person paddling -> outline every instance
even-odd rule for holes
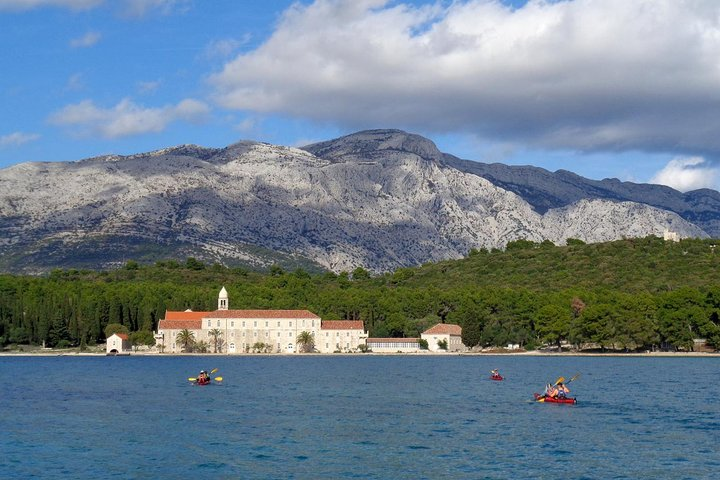
[[[560,398],[566,398],[567,396],[570,392],[569,388],[561,382],[557,384],[557,389],[556,387],[557,392],[557,396]]]
[[[549,383],[547,383],[543,395],[544,397],[553,398],[557,397],[559,392],[556,388]]]
[[[197,382],[198,384],[202,385],[206,384],[210,382],[210,379],[206,371],[202,370],[204,371],[201,371],[198,377]]]
[[[499,373],[498,369],[493,369],[495,370],[491,370],[491,374],[492,378],[496,378],[496,379],[501,377]]]

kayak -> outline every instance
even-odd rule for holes
[[[491,375],[490,378],[492,380],[500,381],[504,380],[504,377],[500,375]]]
[[[570,398],[546,397],[537,393],[534,394],[535,401],[539,402],[550,403],[572,404],[576,404],[577,402],[576,398]]]
[[[209,380],[207,380],[203,382],[199,381],[195,382],[198,383],[196,384],[201,386],[208,385],[212,382]]]

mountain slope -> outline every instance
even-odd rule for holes
[[[585,178],[565,170],[560,170],[553,173],[541,168],[529,166],[510,166],[496,163],[488,164],[459,159],[451,155],[445,155],[444,160],[447,164],[462,171],[478,175],[491,181],[492,183],[519,195],[539,212],[543,213],[550,209],[563,207],[584,199],[600,199],[641,203],[677,213],[686,220],[695,224],[713,237],[720,237],[720,192],[708,189],[702,189],[684,193],[663,185],[641,184],[620,181],[616,179],[593,180]]]
[[[396,130],[367,131],[298,149],[245,141],[222,149],[183,146],[130,156],[106,156],[76,162],[20,164],[0,171],[0,269],[35,273],[56,266],[106,267],[126,260],[194,256],[206,260],[263,267],[280,260],[297,264],[316,263],[335,272],[362,266],[376,272],[463,256],[472,248],[502,248],[507,242],[522,238],[537,241],[548,239],[561,244],[567,236],[595,242],[633,236],[661,235],[667,227],[685,237],[704,237],[706,233],[671,212],[636,203],[602,200],[580,201],[540,213],[519,195],[495,184],[475,173],[455,168],[453,158],[438,151],[432,141]]]

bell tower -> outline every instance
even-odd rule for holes
[[[224,286],[219,293],[218,300],[218,310],[228,310],[228,294]]]

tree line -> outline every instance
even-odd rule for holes
[[[435,323],[456,323],[463,327],[463,342],[470,347],[488,347],[514,344],[530,349],[546,346],[570,345],[579,349],[595,348],[612,350],[665,349],[693,349],[695,338],[704,338],[712,348],[720,348],[720,280],[712,240],[689,240],[674,244],[651,237],[592,245],[576,241],[561,247],[524,241],[513,242],[503,251],[471,251],[465,259],[436,263],[374,276],[360,266],[351,272],[312,274],[301,269],[289,272],[275,265],[265,273],[205,264],[191,257],[184,262],[169,260],[150,265],[128,262],[123,269],[103,272],[58,269],[43,277],[0,275],[0,345],[24,344],[83,347],[105,341],[107,325],[121,325],[129,332],[152,332],[167,310],[215,310],[219,288],[225,285],[230,297],[230,309],[307,309],[326,319],[362,320],[372,337],[415,337]]]

